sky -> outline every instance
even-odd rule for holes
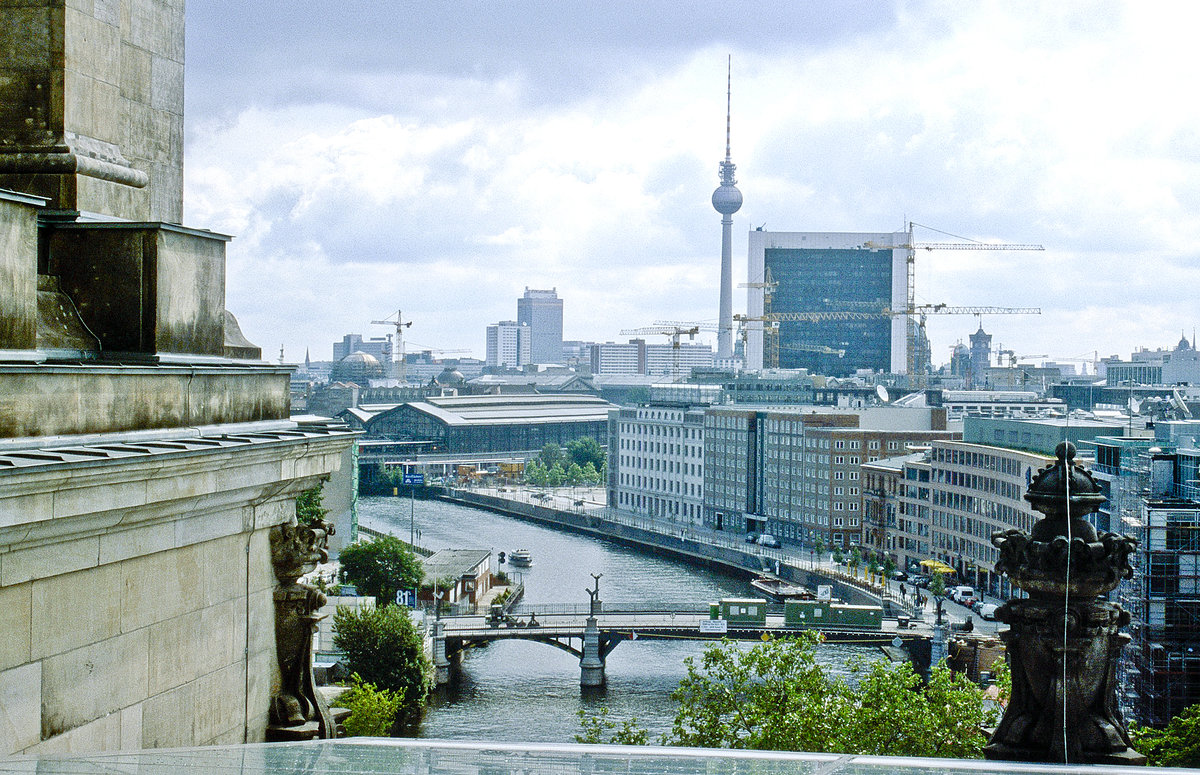
[[[465,350],[482,359],[486,325],[516,318],[516,300],[526,288],[555,288],[564,302],[564,338],[624,342],[619,332],[665,320],[717,322],[721,218],[710,205],[725,147],[726,67],[732,57],[732,155],[745,204],[734,217],[734,283],[745,282],[749,230],[891,232],[915,221],[917,242],[972,240],[1043,244],[1044,252],[920,250],[915,268],[918,303],[1041,307],[1042,315],[983,317],[994,344],[1022,356],[1089,359],[1173,344],[1200,324],[1200,112],[1195,45],[1200,3],[960,1],[639,2],[314,0],[218,1],[188,4],[184,224],[229,234],[226,304],[267,358],[329,360],[333,343],[349,332],[381,337],[391,329],[370,323],[402,310],[409,347]],[[935,365],[979,326],[974,316],[935,316],[928,323]],[[745,290],[734,288],[734,312],[745,311]]]

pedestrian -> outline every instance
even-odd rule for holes
[[[906,588],[905,584],[901,582],[899,585],[899,590],[902,601],[906,598]]]

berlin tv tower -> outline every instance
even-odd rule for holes
[[[740,209],[743,199],[734,179],[735,166],[731,159],[730,146],[731,58],[730,54],[727,76],[727,105],[726,152],[724,161],[719,164],[720,185],[712,194],[712,205],[722,216],[722,250],[717,359],[727,359],[733,358],[732,281],[731,234],[732,226],[732,214]]]

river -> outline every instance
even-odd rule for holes
[[[606,705],[613,720],[635,719],[656,737],[669,729],[675,711],[669,695],[685,675],[684,658],[702,653],[705,643],[693,641],[642,640],[622,643],[606,659],[607,688],[596,693],[580,691],[578,659],[563,651],[537,642],[502,641],[468,651],[455,684],[437,690],[417,734],[421,738],[548,742],[572,742],[579,729],[578,711],[597,712]],[[751,589],[744,578],[653,555],[606,540],[563,532],[490,512],[437,501],[368,497],[359,501],[360,523],[408,539],[411,515],[419,534],[418,545],[435,550],[445,548],[483,548],[497,552],[523,548],[531,550],[535,564],[522,572],[526,586],[525,605],[564,604],[586,606],[593,573],[600,574],[601,599],[607,609],[676,606],[692,608],[723,597],[750,595]],[[819,660],[840,674],[853,655],[875,657],[873,650],[841,644],[826,644],[819,649]]]

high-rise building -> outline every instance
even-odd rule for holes
[[[517,323],[529,327],[531,342],[531,362],[557,364],[563,362],[563,301],[557,297],[556,289],[544,290],[532,289],[525,287],[524,296],[517,300]]]
[[[532,362],[531,355],[531,331],[529,326],[513,321],[501,321],[496,324],[488,326],[486,330],[486,363],[487,367],[519,368]]]
[[[886,314],[885,310],[905,310],[907,302],[906,233],[769,232],[757,228],[749,234],[748,273],[752,286],[748,291],[748,315],[747,366],[753,370],[764,367],[764,324],[754,320],[778,315],[778,364],[779,368],[808,368],[812,373],[839,376],[850,375],[861,369],[902,374],[907,368],[906,317]],[[767,302],[761,283],[769,271],[774,286]]]
[[[372,356],[381,363],[390,364],[392,360],[392,341],[390,336],[372,338],[365,341],[360,334],[346,334],[342,341],[333,343],[333,359],[335,363],[355,352],[362,352]]]

